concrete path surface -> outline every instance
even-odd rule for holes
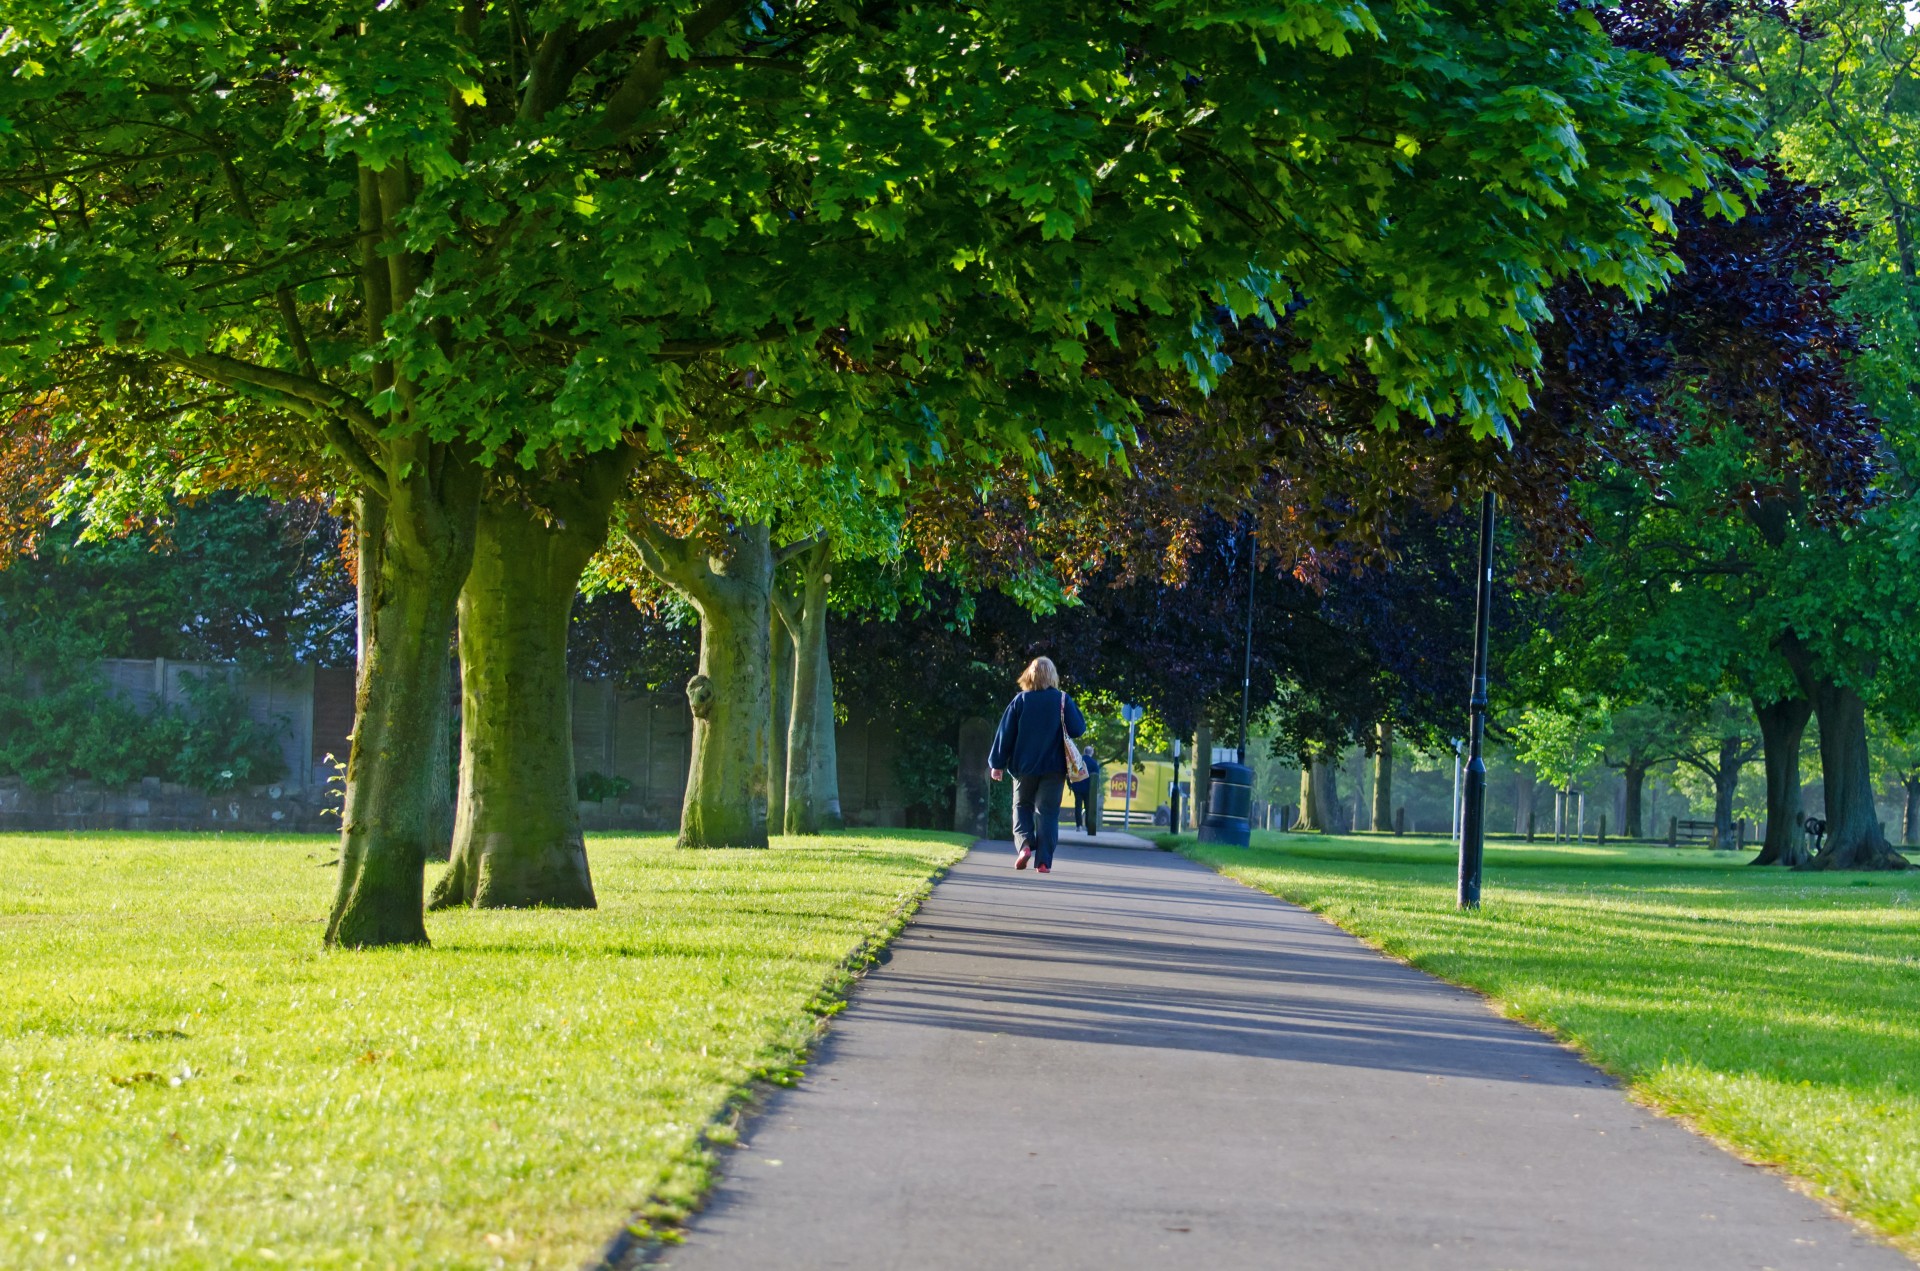
[[[1131,831],[1110,827],[1100,828],[1096,834],[1089,836],[1086,832],[1076,829],[1069,823],[1063,823],[1060,828],[1058,842],[1061,847],[1087,847],[1117,849],[1121,848],[1158,851],[1154,844],[1139,834],[1156,831],[1150,827],[1140,826]]]
[[[943,882],[834,1025],[800,1085],[777,1094],[723,1161],[724,1179],[682,1246],[661,1259],[670,1269],[1062,1271],[1421,1268],[1646,1271],[1906,1269],[1913,1265],[1782,1181],[1628,1102],[1606,1078],[1546,1037],[1497,1017],[1477,997],[1384,958],[1319,919],[1168,854],[1077,846],[1063,850],[1051,878],[1012,871],[1010,846],[980,846]]]

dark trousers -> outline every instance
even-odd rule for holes
[[[1074,799],[1074,822],[1076,826],[1090,833],[1097,833],[1100,808],[1100,802],[1096,795],[1099,784],[1090,777],[1087,781],[1072,784]]]
[[[1065,773],[1014,776],[1013,832],[1017,848],[1033,848],[1037,864],[1051,867],[1058,841],[1059,813],[1065,789]]]

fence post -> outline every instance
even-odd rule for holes
[[[1677,817],[1670,817],[1669,822],[1668,844],[1669,848],[1677,848]]]
[[[1596,846],[1604,846],[1606,841],[1607,827],[1607,817],[1605,813],[1602,813],[1599,819]]]

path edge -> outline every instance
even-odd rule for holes
[[[720,1107],[698,1129],[671,1168],[690,1168],[700,1175],[699,1193],[692,1202],[660,1213],[658,1193],[644,1197],[596,1256],[582,1265],[582,1271],[635,1271],[653,1265],[661,1254],[680,1243],[691,1220],[700,1213],[722,1178],[721,1158],[715,1149],[732,1145],[773,1094],[793,1087],[820,1047],[834,1018],[849,1005],[854,989],[874,967],[882,963],[889,948],[918,913],[936,885],[977,848],[992,840],[974,839],[951,861],[930,872],[875,928],[828,973],[801,1009],[815,1018],[813,1027],[786,1063],[763,1067],[727,1094]]]

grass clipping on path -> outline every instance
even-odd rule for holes
[[[1418,968],[1490,995],[1509,1015],[1544,1027],[1581,1048],[1655,1107],[1682,1115],[1751,1158],[1782,1166],[1913,1253],[1920,1250],[1920,879],[1906,874],[1807,874],[1745,867],[1753,854],[1694,849],[1489,847],[1482,911],[1464,915],[1454,909],[1454,854],[1446,842],[1258,832],[1251,850],[1178,841],[1179,850],[1237,879],[1306,906]]]
[[[18,1268],[578,1268],[639,1208],[670,1219],[704,1190],[710,1165],[702,1134],[753,1078],[788,1080],[865,942],[889,933],[936,873],[965,850],[958,836],[896,832],[780,842],[772,851],[676,851],[666,837],[597,838],[590,844],[599,911],[456,911],[428,917],[434,948],[325,954],[320,947],[335,845],[317,839],[0,835],[0,1266]]]

